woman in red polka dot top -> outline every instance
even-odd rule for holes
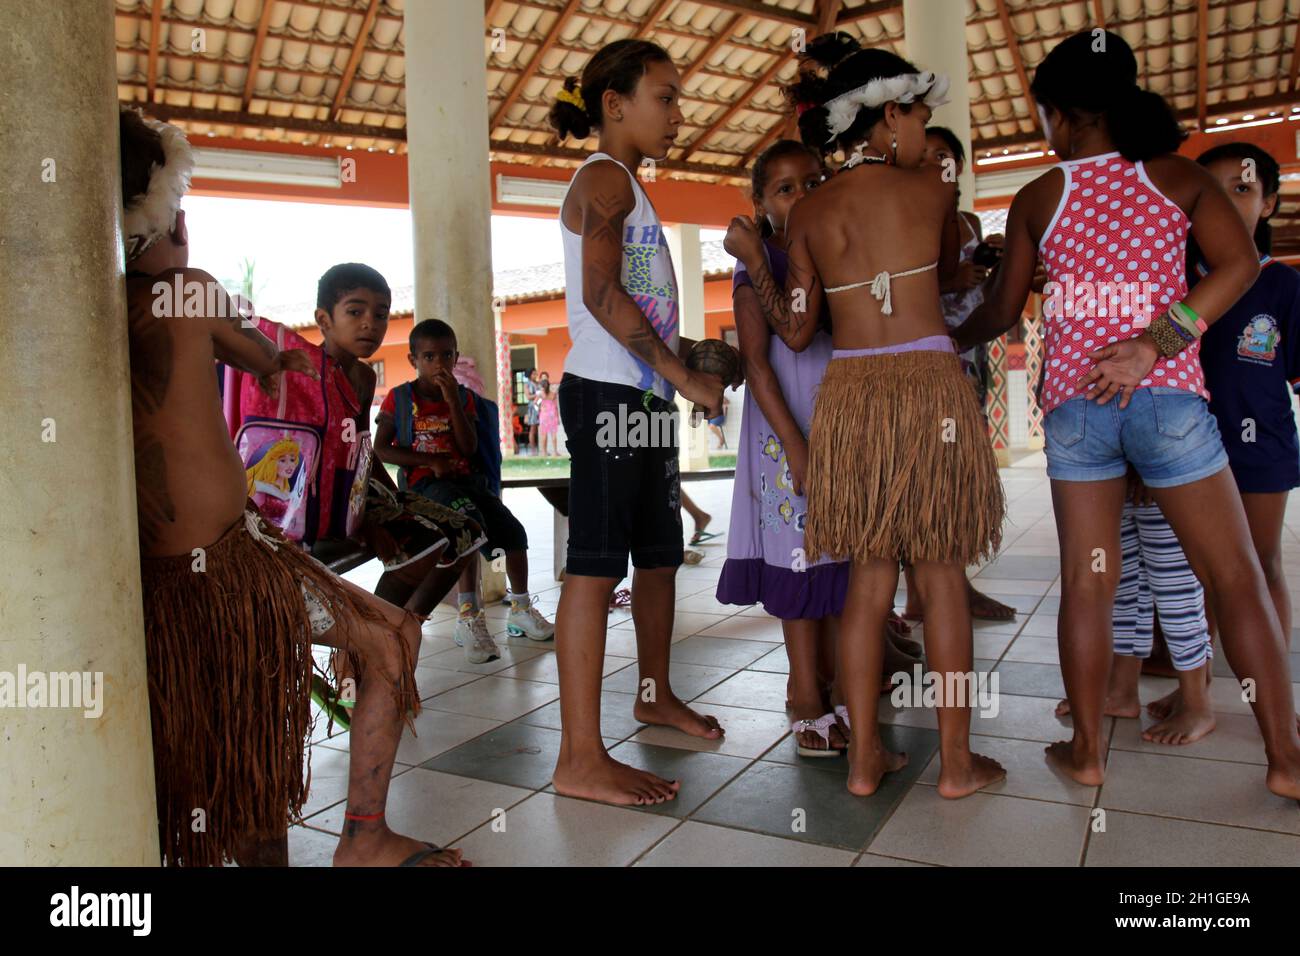
[[[1164,99],[1137,86],[1137,62],[1129,45],[1117,34],[1096,30],[1074,35],[1056,46],[1038,67],[1031,88],[1042,128],[1062,162],[1023,189],[1014,199],[1008,219],[1004,258],[983,303],[953,335],[960,350],[996,337],[1018,322],[1040,256],[1049,275],[1044,308],[1047,331],[1043,394],[1047,461],[1061,552],[1062,593],[1057,641],[1074,725],[1073,739],[1047,747],[1048,761],[1081,784],[1100,785],[1104,774],[1103,710],[1111,655],[1111,614],[1120,568],[1120,517],[1130,463],[1150,489],[1218,612],[1226,658],[1239,678],[1255,682],[1253,705],[1268,755],[1267,786],[1277,794],[1300,799],[1300,751],[1282,636],[1214,418],[1210,413],[1198,355],[1200,335],[1251,287],[1260,267],[1252,240],[1219,183],[1196,163],[1175,153],[1184,136]],[[1188,233],[1195,238],[1210,269],[1189,293],[1183,266]]]

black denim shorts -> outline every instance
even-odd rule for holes
[[[621,579],[626,575],[629,555],[635,568],[650,569],[679,566],[683,559],[676,405],[631,387],[564,374],[559,387],[559,408],[571,461],[569,496],[569,533],[565,574]]]

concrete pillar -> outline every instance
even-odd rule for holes
[[[966,0],[904,0],[903,5],[907,57],[920,69],[946,74],[950,78],[949,103],[935,111],[932,123],[950,128],[962,142],[967,152],[967,162],[960,178],[961,208],[973,211],[975,195],[974,159],[971,150],[970,103],[965,25],[967,10]]]
[[[666,227],[665,231],[674,266],[678,289],[679,313],[679,334],[683,337],[698,340],[705,338],[704,290],[700,228],[697,224],[681,224]],[[679,434],[680,467],[684,471],[703,470],[708,468],[708,429],[703,423],[692,429],[689,419],[691,403],[678,396],[677,401],[681,424]]]
[[[122,263],[113,5],[28,3],[0,0],[0,20],[13,27],[0,33],[0,140],[0,280],[9,320],[1,322],[0,443],[7,457],[0,481],[0,551],[8,557],[0,583],[0,809],[0,866],[139,866],[159,863],[137,539],[127,334]],[[100,697],[96,707],[51,707],[69,701],[71,684],[40,708],[15,706],[51,671],[68,674]]]
[[[460,353],[473,357],[489,395],[497,393],[495,326],[492,295],[490,171],[488,161],[488,102],[485,97],[486,75],[481,4],[416,2],[406,4],[404,31],[406,55],[406,113],[410,199],[413,228],[416,319],[441,318],[456,329]]]
[[[407,4],[404,15],[404,41],[406,52],[406,113],[410,199],[413,226],[416,321],[438,317],[455,328],[460,352],[474,359],[488,395],[497,393],[496,326],[493,307],[490,227],[491,217],[488,111],[482,6],[464,2],[450,3],[415,2]],[[487,555],[482,564],[481,597],[486,601],[500,599],[505,593],[504,574],[493,570]]]

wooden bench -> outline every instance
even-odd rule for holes
[[[515,488],[535,488],[554,509],[554,524],[553,567],[556,580],[560,580],[566,554],[569,502],[569,478],[564,476],[538,478],[532,477],[502,478],[502,489]],[[341,576],[376,557],[369,549],[352,541],[340,542],[338,548],[324,551],[316,556],[332,571]],[[683,482],[734,479],[734,468],[681,472],[680,477]]]
[[[502,482],[503,491],[507,488],[536,488],[555,510],[553,517],[553,574],[556,581],[561,580],[567,549],[568,525],[568,499],[569,479],[566,475],[550,478],[505,478]],[[735,468],[680,472],[681,482],[711,480],[734,479]]]

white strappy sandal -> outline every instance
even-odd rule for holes
[[[840,757],[844,750],[830,746],[830,727],[836,725],[837,719],[835,713],[827,713],[816,719],[800,719],[791,721],[791,730],[796,735],[795,740],[798,756],[815,758]],[[810,748],[799,744],[797,735],[806,732],[816,732],[827,744],[825,749]]]

